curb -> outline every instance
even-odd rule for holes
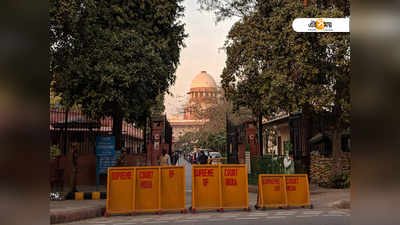
[[[73,193],[68,193],[65,199],[68,200],[93,200],[106,199],[107,197],[107,192],[77,192]]]
[[[100,206],[98,207],[94,207],[83,209],[71,210],[60,212],[50,213],[50,224],[54,224],[70,222],[88,219],[103,216],[106,210],[104,206]]]

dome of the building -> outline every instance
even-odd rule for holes
[[[196,77],[192,80],[191,87],[192,88],[209,88],[209,87],[213,88],[217,88],[216,82],[214,80],[211,76],[212,75],[207,74],[206,71],[202,71],[200,74],[196,75]]]

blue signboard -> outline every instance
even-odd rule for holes
[[[115,151],[115,136],[97,136],[96,139],[96,155],[99,156],[113,156]]]
[[[115,137],[113,136],[97,136],[96,139],[96,172],[96,184],[99,185],[99,180],[100,174],[107,174],[107,171],[108,167],[112,167],[116,165],[116,162],[120,154],[120,152],[119,151],[115,151]]]

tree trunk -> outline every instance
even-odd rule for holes
[[[335,129],[332,134],[332,155],[336,164],[335,163],[334,171],[334,175],[339,175],[342,173],[342,169],[343,167],[342,162],[340,159],[342,155],[341,146],[341,132],[339,129]]]
[[[122,131],[123,115],[121,110],[119,106],[115,106],[114,108],[113,117],[113,124],[112,133],[114,137],[115,135],[115,150],[121,150],[122,146]]]

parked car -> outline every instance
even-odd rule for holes
[[[220,152],[210,152],[209,154],[211,159],[217,158],[221,158],[222,157]]]
[[[211,164],[218,164],[222,162],[219,159],[223,158],[221,157],[223,156],[219,153],[221,152],[210,152],[209,155],[210,153],[209,162]]]
[[[210,158],[210,152],[214,152],[210,149],[200,149],[201,152],[204,152],[207,157]]]

